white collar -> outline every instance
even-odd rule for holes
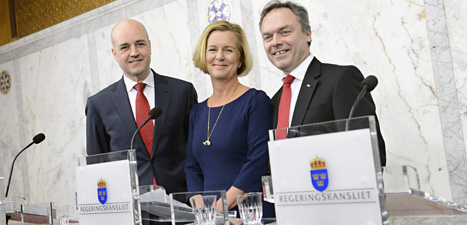
[[[313,54],[309,53],[311,54],[295,68],[290,74],[294,76],[296,78],[294,79],[302,80],[304,79],[306,72],[311,62],[314,57]],[[289,74],[284,74],[284,78]]]
[[[127,92],[130,92],[134,87],[134,86],[138,83],[128,78],[124,75],[123,77]],[[153,72],[151,69],[149,76],[142,82],[148,84],[146,85],[154,88],[155,87],[154,76]]]

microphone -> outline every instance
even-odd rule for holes
[[[5,197],[7,197],[9,190],[11,180],[14,167],[15,162],[19,155],[28,148],[32,145],[34,144],[38,144],[42,142],[45,138],[45,136],[43,133],[39,133],[33,137],[33,141],[24,148],[16,155],[14,159],[11,167],[10,174],[9,178],[5,195]]]
[[[162,113],[162,109],[159,107],[157,106],[150,110],[151,111],[147,114],[149,115],[148,117],[138,128],[133,135],[132,139],[131,140],[130,150],[133,149],[133,145],[134,139],[136,135],[145,124],[150,120],[152,120],[158,118]]]
[[[362,88],[361,92],[360,92],[352,106],[350,112],[348,119],[350,119],[352,118],[356,107],[360,101],[364,96],[367,92],[371,92],[377,86],[378,82],[377,78],[375,76],[371,75],[370,75],[364,79],[361,84]]]

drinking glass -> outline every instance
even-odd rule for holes
[[[56,220],[58,225],[68,225],[69,223],[69,210],[70,206],[67,204],[63,205],[59,205],[55,207],[55,214]]]
[[[192,197],[190,200],[192,205],[196,220],[197,224],[200,225],[211,225],[215,224],[216,206],[216,202],[217,196],[215,195],[206,195],[204,196]]]
[[[244,225],[259,225],[261,224],[262,214],[263,214],[262,207],[262,193],[258,192],[254,192],[252,193],[248,193],[242,194],[237,196],[237,201],[241,219],[242,219]]]

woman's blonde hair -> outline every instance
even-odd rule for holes
[[[253,66],[253,62],[247,39],[245,34],[243,30],[239,25],[231,23],[227,21],[222,20],[218,20],[208,25],[202,33],[194,52],[193,59],[194,65],[205,73],[208,73],[206,65],[206,55],[207,41],[210,35],[214,31],[230,31],[235,35],[238,49],[240,53],[240,57],[241,67],[237,69],[237,76],[244,76],[248,74]]]

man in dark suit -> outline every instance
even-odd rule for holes
[[[133,135],[140,124],[137,124],[138,103],[135,103],[144,96],[146,108],[151,109],[157,106],[162,109],[162,113],[157,119],[146,124],[142,130],[147,128],[153,132],[141,131],[135,138],[133,147],[136,151],[139,185],[148,185],[156,183],[165,188],[168,193],[179,192],[186,192],[186,181],[184,171],[184,165],[186,157],[186,148],[188,129],[189,114],[193,105],[197,103],[197,94],[192,84],[181,80],[157,74],[150,68],[151,50],[151,44],[145,26],[134,20],[128,19],[120,22],[113,27],[111,35],[113,48],[112,52],[115,59],[123,71],[123,78],[89,98],[86,107],[87,122],[86,133],[88,155],[97,154],[130,149],[130,143]],[[142,96],[136,89],[139,84],[143,85]],[[145,112],[141,117],[147,118],[149,113]],[[145,136],[140,134],[146,132]]]
[[[273,109],[273,128],[281,128],[348,118],[352,105],[362,88],[360,83],[364,78],[361,72],[354,66],[342,66],[321,63],[318,59],[311,54],[309,47],[311,43],[311,32],[307,10],[299,4],[288,2],[271,1],[263,9],[259,24],[267,57],[284,75],[284,86],[272,97]],[[376,115],[374,101],[368,92],[361,101],[355,111],[354,116]],[[385,167],[386,161],[385,144],[380,132],[378,121],[377,123],[377,131],[381,165]],[[291,99],[283,103],[281,99]]]

